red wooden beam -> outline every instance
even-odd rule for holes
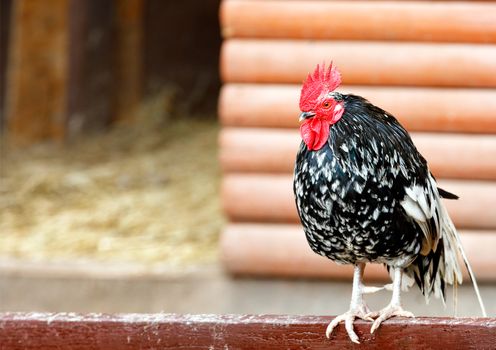
[[[224,41],[221,52],[220,70],[223,81],[227,83],[291,83],[300,84],[317,63],[333,61],[342,74],[343,84],[356,85],[465,87],[496,87],[496,46],[485,44],[466,44],[394,42],[350,41],[326,41],[243,39],[230,39]]]
[[[338,92],[355,94],[365,97],[372,103],[393,114],[408,131],[430,131],[496,134],[496,120],[492,111],[496,110],[496,89],[459,88],[399,87],[369,86],[353,86],[348,85],[338,87]],[[219,115],[221,123],[225,126],[248,127],[298,128],[299,97],[301,88],[301,84],[226,84],[222,87],[219,99]]]
[[[230,38],[275,38],[351,40],[392,40],[485,43],[496,42],[496,4],[490,2],[484,3],[477,2],[383,1],[269,1],[248,0],[242,1],[232,0],[222,2],[220,14],[223,36]]]
[[[221,130],[220,137],[220,163],[225,173],[292,173],[294,168],[296,152],[301,142],[301,137],[297,130],[266,128],[232,128],[226,127]],[[430,170],[438,178],[444,178],[478,180],[496,180],[496,137],[492,135],[476,135],[437,133],[410,133],[417,148],[428,161]]]
[[[286,174],[238,173],[229,173],[224,176],[222,182],[222,201],[224,212],[231,221],[240,222],[262,222],[295,223],[299,221],[294,201],[294,196],[292,188],[292,175]],[[460,196],[459,200],[448,200],[444,202],[457,228],[484,229],[489,230],[496,229],[496,217],[493,211],[486,208],[494,208],[494,198],[496,198],[496,181],[472,181],[439,179],[439,186]]]
[[[339,265],[326,258],[312,252],[308,244],[301,225],[290,224],[250,223],[230,223],[225,226],[221,236],[221,258],[225,269],[230,273],[236,275],[263,276],[268,277],[273,276],[291,278],[326,278],[336,280],[349,280],[353,274],[353,269],[351,265]],[[460,230],[461,240],[478,281],[485,281],[492,282],[496,281],[496,263],[494,259],[494,248],[496,244],[496,230]],[[382,264],[367,264],[364,277],[366,281],[390,281],[390,277]],[[470,284],[466,271],[463,267],[464,283]]]
[[[327,339],[324,334],[326,327],[333,316],[208,315],[142,314],[122,314],[112,315],[92,314],[82,315],[70,313],[55,314],[35,313],[0,313],[0,348],[12,350],[25,349],[89,349],[193,349],[295,349],[300,348],[323,349],[351,349],[356,347],[348,338],[341,324],[332,339]],[[406,348],[429,349],[492,349],[496,343],[496,318],[431,318],[399,319],[395,318],[385,322],[375,334],[369,334],[370,322],[356,321],[355,328],[363,345],[370,349],[402,349]]]

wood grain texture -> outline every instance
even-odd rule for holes
[[[225,213],[230,220],[240,222],[277,222],[282,223],[299,222],[294,200],[292,185],[292,176],[284,174],[226,174],[222,182],[222,202]],[[483,229],[496,229],[496,217],[494,213],[494,198],[496,198],[496,182],[449,180],[439,180],[439,186],[460,196],[460,200],[448,200],[444,201],[452,219],[458,228]]]
[[[265,128],[225,128],[220,131],[220,162],[224,172],[275,173],[292,173],[294,168],[295,156],[302,139],[297,130]],[[429,163],[429,167],[435,176],[441,178],[496,180],[496,137],[489,135],[411,133],[412,138],[417,148]]]
[[[288,1],[236,1],[231,0],[222,2],[221,11],[221,21],[223,36],[229,38],[275,38],[353,40],[388,40],[487,43],[496,43],[496,4],[475,2],[440,2],[404,1],[399,2],[387,1]]]
[[[300,225],[259,223],[232,223],[227,225],[222,234],[221,245],[222,260],[227,271],[234,274],[270,276],[326,278],[351,280],[353,273],[352,265],[339,265],[311,251]],[[496,231],[474,231],[462,230],[461,235],[463,244],[478,280],[496,281],[496,262],[494,261],[492,247],[496,246]],[[372,281],[391,281],[383,265],[369,264],[366,269],[365,279]],[[462,267],[466,282],[469,281],[464,267]]]
[[[91,314],[84,315],[74,314],[2,313],[0,317],[0,336],[2,348],[11,350],[26,349],[65,349],[80,350],[106,349],[110,350],[123,349],[271,349],[279,348],[292,349],[310,348],[315,349],[353,349],[357,346],[350,342],[342,326],[338,327],[336,334],[329,339],[325,338],[324,331],[333,316],[211,315],[139,314],[121,314],[113,315]],[[491,349],[496,341],[496,320],[491,318],[424,318],[408,319],[396,318],[385,322],[375,334],[369,334],[370,324],[364,321],[356,321],[355,328],[364,346],[370,349],[402,349],[406,348],[453,349]]]
[[[356,94],[365,97],[372,103],[391,113],[410,131],[462,132],[467,133],[496,133],[496,120],[493,113],[496,109],[496,89],[432,88],[365,86],[348,86],[339,87],[339,92]],[[298,127],[300,85],[266,84],[226,84],[222,87],[219,99],[219,114],[221,122],[224,126],[260,127]]]
[[[224,41],[221,52],[221,75],[224,82],[251,83],[301,83],[317,63],[333,61],[342,74],[344,84],[361,85],[431,86],[456,87],[496,87],[496,45],[477,44],[401,43],[354,41],[322,41],[231,39]]]

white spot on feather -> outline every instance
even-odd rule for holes
[[[407,214],[416,220],[420,222],[424,222],[427,220],[426,219],[425,215],[417,202],[411,196],[407,194],[404,199],[400,203],[401,205],[404,209]]]
[[[369,220],[365,220],[360,224],[362,228],[366,228],[370,223],[370,222]]]
[[[372,215],[373,219],[376,220],[378,219],[379,215],[380,212],[378,208],[375,208],[375,209]]]
[[[354,182],[353,186],[356,192],[361,193],[362,193],[364,186],[363,186],[357,182]]]

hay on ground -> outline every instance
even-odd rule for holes
[[[223,222],[220,210],[218,191],[220,174],[217,163],[217,126],[215,121],[190,119],[177,121],[136,123],[115,128],[105,135],[87,137],[71,145],[61,146],[38,146],[28,150],[9,150],[3,153],[0,188],[0,256],[34,260],[92,259],[99,261],[123,261],[149,264],[162,263],[177,265],[210,261],[216,258],[218,235]]]

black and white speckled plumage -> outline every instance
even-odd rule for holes
[[[457,261],[457,234],[440,199],[440,193],[449,197],[449,193],[438,189],[425,160],[417,150],[408,134],[393,116],[358,96],[332,93],[335,99],[344,103],[344,114],[338,122],[331,126],[328,142],[320,150],[312,151],[302,142],[296,160],[294,180],[294,190],[298,211],[309,244],[313,251],[339,263],[354,264],[361,262],[385,263],[389,267],[403,267],[405,275],[414,279],[427,297],[433,293],[437,296],[444,297],[444,283],[456,283],[461,281],[460,267]]]

